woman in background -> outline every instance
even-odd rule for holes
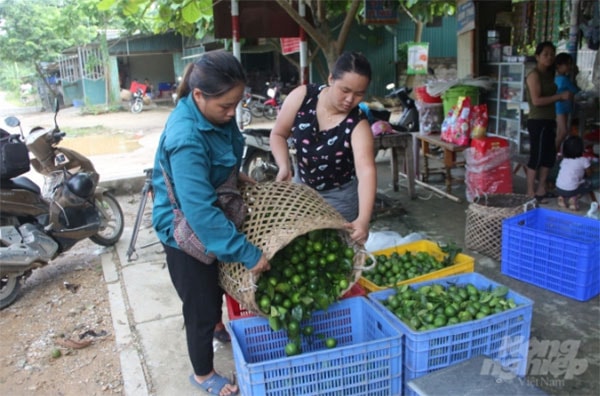
[[[527,75],[526,81],[529,110],[527,125],[530,141],[530,155],[527,167],[527,196],[535,197],[538,203],[548,203],[547,198],[554,197],[546,191],[546,182],[549,171],[554,165],[556,160],[556,120],[555,103],[561,100],[572,100],[572,94],[569,90],[560,94],[556,93],[557,89],[554,80],[554,66],[556,47],[549,41],[538,44],[535,51],[536,65],[532,71]],[[536,176],[538,176],[537,189],[535,184]]]

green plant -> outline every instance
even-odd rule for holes
[[[398,45],[397,56],[398,62],[402,64],[406,64],[407,63],[408,55],[408,50],[409,42],[404,42]]]

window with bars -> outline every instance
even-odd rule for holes
[[[81,79],[80,75],[79,70],[78,62],[79,58],[77,55],[70,55],[68,56],[62,56],[59,60],[59,68],[60,72],[61,80],[66,83],[72,83],[77,81]]]
[[[59,67],[62,80],[67,83],[79,81],[83,78],[90,80],[99,80],[104,78],[104,63],[102,59],[102,54],[99,48],[78,48],[78,55],[72,55],[62,56],[59,61]]]

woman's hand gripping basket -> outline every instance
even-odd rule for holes
[[[363,245],[357,244],[350,239],[350,232],[345,226],[348,222],[314,190],[302,184],[286,182],[268,182],[242,187],[241,192],[249,211],[242,229],[250,241],[262,250],[268,259],[272,259],[274,255],[298,237],[312,231],[328,229],[338,230],[342,240],[354,248],[353,267],[347,288],[341,291],[340,297],[346,292],[360,279],[367,255]],[[242,263],[219,263],[220,282],[223,289],[250,312],[265,316],[255,300],[256,285],[260,275],[253,275]]]

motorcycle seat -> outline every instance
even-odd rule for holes
[[[23,189],[28,190],[37,194],[41,196],[41,190],[39,186],[32,181],[26,177],[18,177],[8,180],[2,180],[2,189]]]

